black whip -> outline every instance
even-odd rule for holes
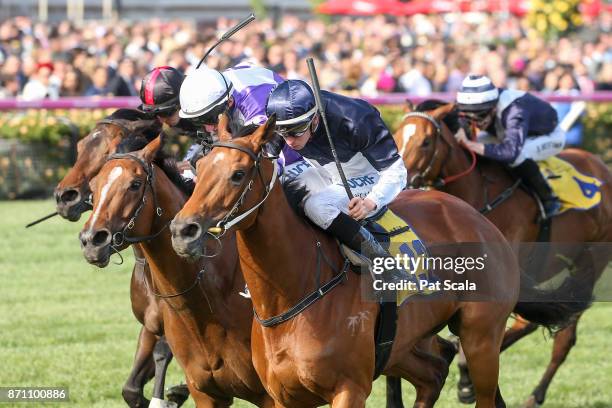
[[[322,121],[336,166],[347,194],[350,201],[354,197],[348,183],[336,151],[329,129],[324,108],[322,104],[320,87],[313,59],[308,57],[307,63],[310,74],[316,105]]]
[[[208,50],[198,63],[196,69],[200,67],[210,53],[220,44],[228,39],[240,30],[250,23],[255,20],[255,16],[252,12],[249,16],[240,22],[235,26],[223,34],[219,40],[210,48]]]

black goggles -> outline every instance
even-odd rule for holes
[[[218,125],[219,119],[219,115],[225,112],[227,107],[225,103],[214,108],[210,111],[202,115],[188,119],[193,125],[197,127],[201,127],[205,125]]]
[[[312,119],[307,122],[292,126],[293,127],[286,127],[276,128],[276,133],[280,136],[284,138],[289,137],[300,137],[304,135],[308,130],[312,122]]]
[[[481,122],[487,118],[491,112],[489,111],[482,111],[480,112],[461,112],[460,116],[468,120],[476,122]]]
[[[178,110],[178,108],[173,108],[175,109],[170,109],[162,110],[158,112],[155,113],[156,115],[157,116],[165,118],[173,116]]]

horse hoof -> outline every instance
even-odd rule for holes
[[[538,403],[533,395],[530,395],[528,399],[523,403],[522,408],[536,408],[543,407],[541,406],[543,405]]]
[[[189,392],[188,388],[186,384],[180,384],[168,388],[166,392],[166,398],[170,401],[176,403],[177,407],[181,407],[185,401],[189,398]]]
[[[457,396],[459,401],[460,402],[464,404],[471,404],[475,403],[476,400],[474,390],[472,385],[468,385],[470,386],[458,386]]]
[[[149,407],[150,401],[143,396],[142,391],[137,389],[128,387],[123,387],[122,394],[125,401],[130,408],[145,408]]]

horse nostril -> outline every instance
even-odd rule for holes
[[[56,200],[60,201],[65,204],[77,201],[80,199],[80,193],[75,189],[68,189],[70,190],[66,190],[59,195],[59,197],[56,197]]]
[[[92,245],[95,246],[102,246],[108,244],[110,240],[110,232],[106,230],[100,230],[95,233],[91,241]]]
[[[181,229],[180,233],[183,238],[196,238],[200,235],[201,231],[201,227],[196,223],[189,223]]]

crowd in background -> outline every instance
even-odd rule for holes
[[[457,90],[463,78],[470,72],[489,75],[498,87],[565,93],[612,89],[612,16],[605,12],[574,35],[548,42],[530,36],[523,20],[510,16],[442,14],[392,18],[388,17],[340,18],[331,24],[315,18],[302,20],[287,14],[275,20],[265,19],[257,20],[220,47],[208,59],[207,64],[214,68],[226,68],[244,60],[267,66],[286,78],[308,78],[306,56],[316,57],[321,84],[327,89],[368,96],[390,92],[404,92],[421,96],[434,92],[452,92]],[[138,95],[141,79],[153,66],[170,65],[188,74],[218,36],[236,22],[220,18],[214,26],[199,25],[189,21],[140,21],[89,22],[80,28],[67,21],[56,24],[42,24],[22,16],[0,23],[0,98],[21,98],[27,100],[68,96],[123,96]]]
[[[329,25],[318,19],[301,20],[288,14],[274,22],[269,19],[256,21],[219,48],[206,62],[213,68],[225,68],[246,59],[271,68],[286,78],[306,78],[308,73],[305,61],[310,54],[317,58],[322,85],[326,88],[369,96],[387,92],[406,92],[418,95],[456,91],[467,72],[488,74],[497,86],[531,90],[567,92],[578,90],[585,92],[612,88],[612,15],[604,14],[574,35],[549,42],[528,36],[521,20],[511,16],[505,19],[488,15],[457,15],[447,14],[396,18],[375,17],[355,19],[343,18]],[[20,17],[0,23],[0,97],[19,97],[29,100],[48,97],[88,95],[137,95],[141,77],[155,65],[170,65],[188,73],[219,34],[230,27],[233,22],[221,18],[215,27],[202,27],[188,21],[99,22],[77,27],[67,21],[52,25],[33,22],[30,18]]]

